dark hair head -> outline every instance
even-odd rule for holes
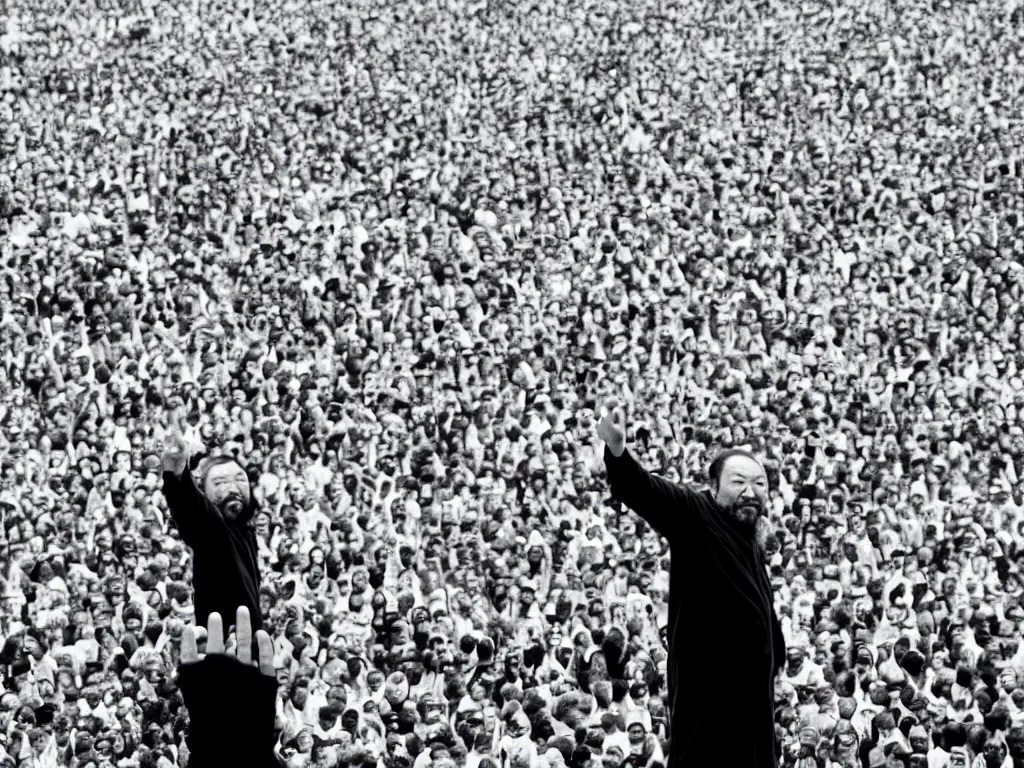
[[[205,495],[206,487],[206,481],[210,471],[215,467],[227,465],[235,465],[245,473],[250,487],[250,496],[248,504],[240,516],[238,521],[243,524],[253,526],[253,519],[260,510],[252,490],[253,479],[252,475],[239,461],[228,455],[219,455],[203,459],[197,470],[200,474],[197,485]]]
[[[760,461],[750,452],[742,449],[727,449],[718,454],[711,464],[708,471],[710,485],[713,490],[717,491],[724,466],[729,459],[736,456],[740,456],[748,458],[756,462],[760,465]]]

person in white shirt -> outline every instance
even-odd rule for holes
[[[28,658],[31,665],[33,679],[37,685],[37,689],[43,697],[56,689],[56,674],[59,666],[50,655],[43,635],[33,628],[23,639],[23,650]]]
[[[781,679],[791,684],[794,688],[805,687],[817,688],[827,685],[821,667],[809,661],[807,647],[799,645],[791,645],[787,650],[787,665],[778,673]]]
[[[293,737],[305,726],[315,727],[319,722],[318,711],[320,705],[310,703],[311,696],[308,682],[300,679],[295,681],[290,688],[286,698],[279,695],[277,712],[278,722],[282,728],[283,734],[287,733],[289,738]]]
[[[626,731],[629,747],[627,754],[631,756],[640,756],[646,760],[644,764],[649,765],[654,762],[665,763],[665,757],[659,741],[649,731],[639,713],[635,712],[629,714],[626,718]]]
[[[475,735],[472,748],[466,757],[465,768],[479,768],[482,761],[486,758],[490,758],[492,747],[492,739],[482,730]]]
[[[613,712],[604,712],[599,718],[600,726],[604,732],[603,750],[606,755],[612,748],[618,748],[625,754],[629,754],[630,741],[625,729],[625,720],[621,714]]]

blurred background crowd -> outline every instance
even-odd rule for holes
[[[776,688],[780,759],[785,766],[1024,766],[1024,588],[1018,565],[1024,550],[1024,352],[1021,348],[1023,10],[1014,1],[829,0],[407,2],[28,1],[0,8],[0,540],[2,571],[0,766],[184,766],[187,716],[174,682],[179,640],[192,614],[189,559],[160,496],[160,451],[167,429],[183,425],[195,452],[237,455],[257,488],[264,613],[277,648],[279,755],[284,766],[547,767],[664,765],[667,546],[640,521],[608,501],[594,412],[608,395],[626,400],[632,450],[648,470],[699,485],[716,450],[747,445],[765,457],[775,499],[764,541],[790,652]],[[691,616],[708,653],[683,663],[728,665],[715,654],[715,616]]]

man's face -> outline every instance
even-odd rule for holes
[[[1009,753],[1012,757],[1017,758],[1024,755],[1024,733],[1013,727],[1007,734],[1005,738]]]
[[[407,569],[413,566],[415,559],[415,552],[411,549],[403,549],[400,553],[400,560],[402,567]]]
[[[328,715],[318,715],[319,725],[322,730],[328,731],[336,725],[336,718],[328,714]]]
[[[250,490],[248,478],[243,468],[234,462],[214,466],[208,471],[204,483],[204,492],[207,497],[221,512],[229,520],[236,520],[242,513],[250,501]]]
[[[355,710],[348,710],[342,715],[341,722],[343,728],[350,733],[354,734],[358,726],[359,719],[358,714]]]
[[[630,745],[634,748],[642,744],[646,735],[646,730],[644,726],[640,724],[634,724],[629,727],[627,732]]]
[[[327,693],[326,698],[328,705],[337,703],[343,707],[347,704],[347,696],[345,688],[338,685],[336,685],[331,687]],[[370,688],[372,692],[378,689],[374,688],[368,677],[368,682],[370,682]]]
[[[59,747],[63,747],[67,745],[70,739],[71,731],[65,724],[60,724],[54,729],[54,734],[56,742]]]
[[[48,736],[45,732],[40,732],[30,739],[31,746],[36,754],[41,754],[47,742]]]
[[[23,650],[25,653],[30,655],[37,660],[41,658],[43,654],[42,649],[38,642],[33,638],[29,636],[25,636],[23,643]]]
[[[716,492],[716,503],[741,523],[753,524],[765,512],[768,488],[767,478],[764,470],[758,462],[744,456],[733,456],[727,460],[721,474]]]

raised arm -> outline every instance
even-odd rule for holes
[[[169,436],[163,456],[163,491],[172,517],[185,543],[194,550],[209,528],[210,516],[205,499],[199,491],[189,469],[189,452],[187,443],[179,432],[175,431]]]
[[[612,497],[634,511],[664,537],[671,539],[681,532],[687,523],[692,524],[697,518],[697,494],[690,488],[672,483],[645,470],[627,450],[625,435],[625,416],[613,398],[606,406],[606,413],[598,426],[598,433],[605,444],[604,458]]]

